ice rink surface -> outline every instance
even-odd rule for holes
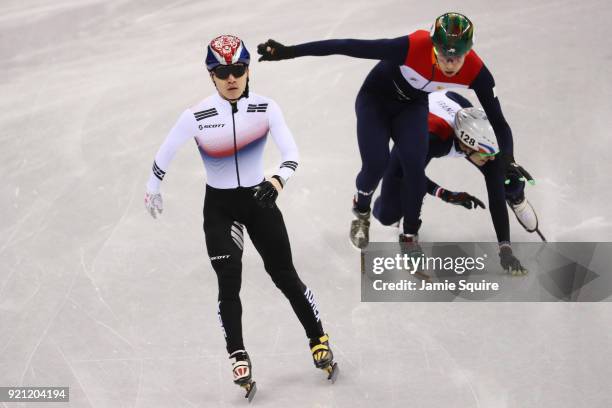
[[[476,0],[429,2],[401,1],[233,1],[1,1],[0,6],[0,170],[0,385],[70,386],[70,407],[213,407],[246,406],[240,389],[233,384],[216,313],[216,279],[205,253],[202,229],[203,167],[196,148],[188,142],[176,156],[163,183],[164,215],[155,221],[143,209],[144,188],[154,154],[182,110],[215,91],[203,66],[205,43],[220,33],[236,33],[255,55],[256,44],[270,38],[289,44],[327,38],[392,38],[429,26],[436,16],[450,9],[466,13],[476,24],[476,49],[496,78],[498,96],[514,134],[516,159],[534,175],[538,183],[526,192],[539,214],[543,232],[553,241],[611,241],[612,235],[609,147],[612,124],[612,42],[609,35],[612,6],[605,0],[495,2]],[[342,372],[333,387],[313,368],[303,331],[285,299],[268,278],[252,245],[247,245],[244,260],[242,299],[245,337],[259,389],[254,405],[264,407],[515,407],[612,407],[612,309],[609,303],[360,303],[359,254],[348,244],[351,198],[359,165],[353,105],[358,88],[374,62],[337,56],[251,64],[251,89],[278,101],[301,149],[300,168],[279,200],[291,236],[295,263],[303,280],[313,289]],[[469,211],[428,198],[424,207],[421,240],[493,241],[495,237],[488,211]],[[427,173],[442,185],[486,198],[484,183],[478,172],[461,161],[437,160]],[[374,224],[371,240],[397,240],[397,231]],[[523,231],[511,215],[513,241],[534,241],[538,238]],[[266,167],[270,175],[280,159],[272,143],[268,143]],[[30,406],[63,407],[68,404],[0,404],[2,408]]]

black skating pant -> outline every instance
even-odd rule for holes
[[[217,275],[219,291],[218,300],[218,313],[224,334],[228,353],[245,348],[243,343],[241,317],[242,309],[239,293],[241,286],[242,256],[244,243],[243,228],[247,230],[252,242],[263,260],[265,269],[275,284],[287,298],[306,332],[308,338],[320,337],[324,334],[317,307],[312,293],[300,279],[293,265],[290,245],[282,214],[276,205],[271,208],[261,208],[253,197],[253,188],[216,189],[207,185],[204,206],[204,230],[207,248],[211,263]]]

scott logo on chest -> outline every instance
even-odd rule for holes
[[[211,124],[199,125],[199,129],[201,130],[205,128],[218,128],[223,127],[226,125],[223,123],[221,124]]]

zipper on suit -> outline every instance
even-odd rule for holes
[[[233,130],[234,150],[234,154],[236,171],[238,187],[240,187],[240,179],[238,162],[237,153],[237,147],[236,130],[234,114],[238,112],[237,103],[238,102],[230,102],[230,103],[232,110],[232,118]]]

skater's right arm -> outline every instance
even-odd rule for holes
[[[433,196],[436,196],[436,192],[439,187],[440,189],[440,186],[438,184],[427,177],[426,178],[426,189],[427,193]]]
[[[279,60],[305,56],[311,56],[344,55],[357,58],[380,60],[387,60],[398,64],[399,65],[403,64],[408,53],[409,43],[408,35],[391,39],[364,40],[356,39],[334,39],[318,41],[300,44],[292,46],[286,46],[276,41],[271,39],[264,43],[258,45],[258,53],[263,56],[258,60],[263,61],[275,61]]]
[[[152,169],[147,186],[148,192],[159,192],[160,186],[171,161],[178,150],[187,140],[196,136],[197,132],[197,124],[193,113],[189,110],[185,110],[181,115],[173,127],[160,147],[155,157]]]
[[[485,205],[477,198],[465,192],[454,192],[443,188],[426,176],[426,183],[427,193],[448,203],[462,206],[468,209],[475,209],[479,207],[484,209]]]
[[[439,198],[443,201],[455,205],[462,206],[467,209],[476,209],[479,207],[483,209],[486,208],[483,202],[476,197],[466,192],[455,192],[445,189],[441,187],[437,187],[432,195]]]
[[[145,206],[154,218],[156,217],[156,212],[161,213],[163,208],[160,191],[161,182],[165,175],[171,161],[178,150],[187,140],[197,135],[197,126],[195,118],[193,114],[190,110],[185,110],[181,115],[173,127],[160,147],[155,157],[149,179],[146,185]]]

